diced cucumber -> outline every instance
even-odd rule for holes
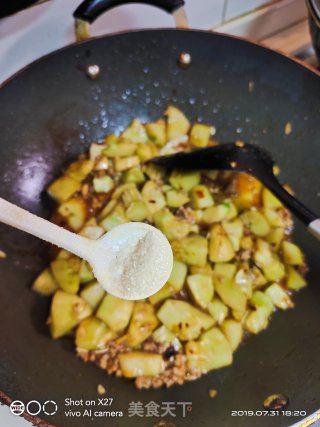
[[[115,157],[125,158],[133,156],[136,152],[137,148],[137,145],[130,142],[123,142],[119,143],[117,142],[113,142],[108,144],[108,146],[104,149],[103,154],[110,158],[117,158]]]
[[[120,137],[114,134],[111,134],[107,136],[104,141],[104,145],[107,146],[115,145],[115,144],[119,143],[120,139]]]
[[[54,295],[51,303],[50,322],[51,333],[53,338],[58,338],[70,332],[74,326],[75,326],[82,320],[91,315],[92,311],[90,305],[78,296],[74,295],[58,290]]]
[[[67,251],[68,250],[61,249],[60,251],[59,249],[58,255],[57,253],[56,259],[68,259],[74,256],[71,252]]]
[[[109,214],[101,223],[101,225],[107,232],[116,226],[128,222],[128,219],[127,219],[116,212]]]
[[[125,212],[123,205],[120,203],[118,203],[112,212],[103,219],[99,225],[105,229],[107,231],[118,225],[128,222],[129,220],[126,215]]]
[[[220,262],[227,262],[234,258],[235,252],[231,241],[220,224],[216,224],[211,227],[209,250],[209,257],[210,261],[219,263]]]
[[[167,140],[170,141],[174,140],[184,135],[186,135],[190,127],[190,123],[184,114],[178,109],[172,106],[169,106],[166,111],[165,114],[167,118]]]
[[[219,280],[214,280],[215,289],[218,294],[224,303],[231,308],[240,311],[244,311],[246,307],[246,297],[244,293],[232,282],[222,282]]]
[[[214,205],[214,201],[208,187],[204,185],[196,185],[191,189],[190,194],[190,198],[192,207],[196,209],[202,209],[207,208]]]
[[[285,263],[291,265],[303,265],[304,263],[304,258],[301,249],[295,244],[291,242],[287,241],[283,241],[282,246],[283,255]]]
[[[107,156],[103,155],[96,161],[94,168],[95,171],[106,171],[109,169],[111,169],[112,162],[109,160]]]
[[[90,146],[89,155],[91,160],[94,161],[100,156],[102,155],[102,153],[106,147],[106,146],[107,145],[103,144],[92,143]]]
[[[120,366],[123,376],[127,378],[134,378],[138,376],[155,376],[161,373],[164,369],[164,362],[162,357],[160,354],[143,352],[133,351],[135,352],[120,353],[119,358]]]
[[[235,283],[241,290],[245,295],[247,298],[251,298],[252,294],[253,281],[254,277],[247,265],[242,265],[237,272],[234,279]]]
[[[211,133],[211,127],[203,124],[195,124],[194,126],[193,124],[190,134],[190,144],[196,147],[206,147],[208,144]]]
[[[251,311],[250,311],[245,320],[245,329],[251,333],[256,334],[267,328],[268,324],[268,315],[265,309],[261,307],[260,307],[255,310]]]
[[[186,351],[189,368],[198,368],[204,373],[208,372],[208,371],[230,365],[232,362],[232,350],[229,342],[219,328],[215,327],[203,333],[199,341],[191,341],[186,344]]]
[[[32,288],[34,291],[41,295],[48,296],[52,295],[57,289],[58,285],[53,276],[48,268],[44,270],[43,270],[33,283]]]
[[[214,294],[214,290],[212,278],[210,275],[197,274],[187,276],[187,281],[188,287],[191,293],[193,298],[198,305],[203,309],[207,308],[208,304],[212,299]]]
[[[172,345],[175,351],[179,351],[181,348],[181,344],[178,338],[164,325],[162,325],[153,332],[152,336],[155,342],[168,345],[166,346],[168,347]]]
[[[93,183],[94,191],[98,193],[106,193],[110,192],[113,188],[114,186],[114,182],[112,178],[110,176],[106,175],[101,177],[96,177],[93,179]]]
[[[264,208],[263,212],[265,217],[272,228],[273,227],[284,227],[284,222],[282,214],[281,216],[281,211],[277,210],[277,211],[272,209]]]
[[[227,276],[220,273],[215,269],[213,275],[214,282],[214,286],[216,291],[224,303],[231,308],[240,311],[245,311],[246,307],[246,303],[247,301],[246,297],[239,287],[234,283],[232,279],[228,278]]]
[[[126,211],[126,216],[132,221],[143,221],[148,217],[150,213],[147,205],[144,201],[140,200],[137,200],[132,202],[129,206]]]
[[[80,293],[81,298],[87,302],[92,308],[92,309],[96,309],[97,307],[100,303],[105,294],[105,292],[101,285],[98,282],[94,281],[83,288]]]
[[[214,223],[219,222],[226,218],[229,209],[225,204],[221,204],[216,206],[212,206],[204,210],[203,214],[202,219],[206,224],[210,224]]]
[[[160,147],[164,146],[166,143],[166,125],[164,120],[158,120],[157,122],[149,123],[146,124],[145,127],[147,133],[150,140],[155,144]]]
[[[179,292],[182,288],[185,282],[187,274],[187,265],[179,260],[174,258],[173,263],[173,268],[170,276],[168,280],[168,284],[172,286],[174,288],[175,292]]]
[[[165,170],[162,168],[158,166],[151,163],[146,164],[148,165],[144,165],[144,171],[147,176],[152,180],[157,182],[162,180],[164,178]]]
[[[131,156],[129,157],[121,157],[123,158],[117,157],[115,158],[114,165],[117,172],[119,172],[127,170],[139,165],[140,164],[140,160],[138,156]]]
[[[139,144],[137,150],[137,154],[140,159],[141,162],[146,162],[155,157],[159,155],[159,149],[152,143],[146,143],[144,144]]]
[[[80,283],[82,284],[87,283],[93,280],[94,279],[94,275],[93,274],[92,269],[88,262],[82,259],[79,273],[80,279]]]
[[[208,263],[204,266],[190,266],[189,270],[192,275],[195,274],[199,274],[212,276],[213,271],[211,266],[210,263]]]
[[[124,330],[127,326],[130,320],[132,313],[134,305],[133,301],[122,300],[111,295],[106,295],[102,301],[97,311],[96,316],[100,319],[104,321],[111,329],[117,332]]]
[[[140,144],[141,143],[146,143],[148,139],[148,137],[145,128],[139,119],[135,118],[124,132],[122,133],[121,138],[125,140],[129,140],[134,143]]]
[[[252,251],[254,244],[253,238],[250,236],[243,236],[240,242],[240,247],[245,250]]]
[[[276,227],[275,229],[274,227],[266,237],[267,240],[271,246],[274,250],[278,250],[284,237],[285,231],[284,233],[284,228],[280,227]]]
[[[141,200],[141,195],[136,186],[133,186],[129,188],[122,192],[121,197],[122,200],[125,208],[128,208],[131,204],[132,202],[136,201]]]
[[[231,242],[234,250],[237,252],[240,248],[240,243],[243,236],[243,225],[242,221],[238,218],[236,218],[231,221],[227,221],[222,223],[222,226],[227,235]]]
[[[70,164],[65,173],[68,176],[75,180],[80,182],[84,180],[91,172],[93,170],[94,162],[93,160],[89,159],[87,160],[79,160],[74,162]]]
[[[262,194],[262,199],[264,208],[276,210],[277,208],[282,207],[282,205],[280,201],[266,188],[264,188]]]
[[[170,175],[169,180],[170,184],[176,189],[178,190],[182,190],[188,192],[194,187],[200,183],[201,179],[201,175],[199,171],[186,171],[174,170]]]
[[[123,178],[125,183],[133,183],[137,184],[137,185],[142,183],[145,182],[145,176],[142,170],[138,167],[133,167],[125,172]]]
[[[169,190],[166,194],[166,201],[168,206],[172,208],[178,208],[182,206],[190,201],[189,197],[183,192],[175,190]]]
[[[151,214],[152,214],[158,211],[166,206],[166,203],[165,198],[160,188],[159,187],[155,182],[151,181],[147,181],[143,187],[142,192],[141,192],[143,200],[147,203],[148,208]]]
[[[281,280],[285,275],[285,270],[284,265],[280,262],[279,258],[276,254],[272,252],[269,244],[265,241],[258,239],[257,242],[257,246],[256,250],[254,254],[254,260],[257,265],[263,270],[264,274],[268,280],[272,281]]]
[[[277,281],[283,279],[285,276],[285,269],[284,265],[276,254],[273,254],[273,256],[272,263],[264,268],[263,269],[264,274],[267,279],[271,281]]]
[[[47,191],[48,194],[59,203],[62,203],[66,201],[75,193],[80,190],[81,186],[81,182],[78,181],[66,175],[63,175],[57,179],[51,184],[48,186]]]
[[[76,294],[78,291],[80,283],[80,274],[79,276],[81,260],[75,257],[71,257],[67,259],[57,259],[51,262],[50,266],[53,275],[60,288],[69,293]]]
[[[217,278],[221,281],[226,282],[231,280],[234,278],[237,268],[236,264],[230,263],[216,263],[214,267],[214,273]]]
[[[223,333],[227,339],[231,347],[232,351],[235,351],[241,343],[243,335],[243,328],[241,323],[235,320],[231,319],[226,319],[221,325],[221,329]]]
[[[151,296],[149,298],[149,302],[150,300],[151,304],[155,305],[161,302],[166,299],[171,297],[175,292],[171,285],[168,284],[170,283],[166,283],[160,290]]]
[[[249,228],[252,233],[258,236],[266,236],[270,231],[270,227],[268,222],[262,213],[261,213],[257,210],[246,210],[241,216],[241,218],[244,224]]]
[[[232,316],[234,319],[242,324],[244,324],[245,321],[248,314],[249,314],[248,310],[242,311],[236,310],[232,309],[234,310],[231,310],[232,314]]]
[[[161,322],[175,335],[182,340],[189,340],[196,339],[202,331],[209,328],[213,325],[214,321],[212,317],[197,309],[190,304],[184,301],[169,299],[167,299],[157,313],[157,315]]]
[[[98,219],[101,220],[102,220],[115,209],[119,201],[112,198],[111,199],[106,205],[105,205],[103,209],[98,216]],[[131,183],[130,185],[132,185]]]
[[[190,233],[191,229],[191,224],[187,221],[182,219],[175,216],[167,209],[163,209],[153,214],[153,219],[155,226],[159,229],[165,234],[169,241],[182,239],[186,237]]]
[[[72,198],[67,201],[61,204],[58,209],[58,213],[65,218],[68,224],[72,229],[76,231],[80,230],[83,226],[86,220],[88,212],[88,208],[86,203],[83,199],[79,198]]]
[[[279,308],[283,310],[284,310],[295,307],[290,297],[286,291],[279,285],[275,283],[274,283],[267,288],[265,292],[271,299],[274,305]]]
[[[81,321],[76,331],[75,339],[75,343],[77,347],[81,349],[92,350],[99,350],[104,348],[107,342],[116,337],[115,332],[108,328],[108,326],[102,321],[94,317],[90,317]]]
[[[140,301],[135,302],[132,316],[127,333],[127,344],[131,347],[136,347],[144,341],[150,336],[152,332],[157,326],[159,322],[155,314],[154,307],[148,302]]]
[[[228,211],[226,215],[226,219],[229,220],[233,219],[233,218],[237,217],[238,213],[237,206],[236,208],[235,204],[230,201],[226,201],[222,204],[225,205],[228,209]]]
[[[208,310],[210,314],[213,318],[215,323],[216,324],[220,325],[225,319],[228,315],[229,311],[229,308],[221,301],[217,298],[215,298],[209,303],[208,308]]]
[[[116,200],[120,199],[125,191],[132,189],[137,189],[137,188],[136,184],[132,183],[126,183],[117,187],[112,194],[111,199]]]
[[[306,281],[302,275],[294,268],[292,267],[288,267],[286,284],[288,288],[294,290],[298,290],[306,286],[307,285]]]
[[[264,292],[260,291],[255,291],[257,292],[254,292],[250,302],[256,309],[261,308],[265,309],[266,312],[269,317],[271,314],[274,310],[274,306],[272,300],[268,294]]]
[[[205,266],[207,262],[208,248],[208,243],[206,238],[202,236],[198,235],[193,235],[180,240],[176,240],[172,242],[172,249],[175,257],[179,260],[185,263],[190,265],[201,266]]]
[[[171,185],[167,184],[165,184],[161,186],[161,188],[162,192],[166,194],[168,192],[173,190]]]
[[[88,238],[88,239],[95,240],[99,239],[105,232],[104,229],[96,224],[96,221],[94,221],[95,225],[89,221],[88,221],[79,233],[81,235]]]
[[[259,288],[263,286],[267,283],[267,280],[260,269],[257,267],[255,266],[251,268],[251,272],[253,276],[253,287],[254,289]]]

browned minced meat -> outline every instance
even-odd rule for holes
[[[180,352],[173,354],[166,358],[168,347],[161,344],[157,344],[151,338],[142,344],[141,351],[163,354],[165,368],[163,372],[155,376],[138,376],[135,381],[136,387],[140,389],[145,388],[159,388],[163,386],[170,387],[175,384],[182,384],[186,381],[195,379],[201,376],[201,370],[191,370],[187,368],[186,356]],[[123,344],[112,341],[107,344],[106,349],[100,350],[89,350],[77,349],[77,353],[84,362],[93,362],[110,375],[114,374],[119,377],[123,376],[120,367],[118,355],[121,353],[130,351],[132,350]]]

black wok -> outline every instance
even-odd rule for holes
[[[150,121],[160,116],[169,103],[180,107],[192,121],[200,120],[216,125],[218,139],[224,141],[240,139],[264,145],[281,164],[281,180],[291,184],[300,198],[313,210],[320,211],[319,184],[320,134],[320,79],[318,75],[289,58],[260,46],[228,36],[199,31],[171,30],[140,31],[113,35],[70,46],[37,61],[6,82],[0,89],[0,196],[46,218],[51,208],[42,190],[62,169],[94,140],[100,140],[107,133],[119,131],[135,117]],[[75,357],[71,339],[51,341],[46,324],[49,302],[30,291],[31,282],[47,262],[45,245],[35,238],[0,224],[0,249],[7,253],[7,258],[0,260],[1,283],[0,288],[0,389],[13,399],[44,402],[49,399],[58,402],[58,412],[50,417],[41,412],[39,416],[58,427],[89,426],[90,419],[65,417],[64,399],[97,399],[97,384],[102,383],[114,400],[112,409],[124,411],[124,418],[94,419],[93,426],[148,427],[160,419],[154,418],[127,417],[129,401],[153,401],[192,402],[192,410],[184,417],[165,417],[178,427],[245,426],[288,426],[302,417],[231,416],[231,410],[261,410],[263,400],[272,393],[284,393],[290,400],[288,410],[305,411],[309,414],[319,408],[320,372],[320,285],[319,243],[297,222],[294,236],[306,254],[310,270],[308,277],[309,287],[295,296],[296,309],[286,312],[277,312],[266,331],[250,339],[236,352],[234,364],[230,367],[210,373],[199,380],[166,390],[136,391],[132,382],[122,379],[108,377],[94,365],[86,365]],[[85,72],[87,64],[99,64],[101,72],[97,80],[89,80]],[[186,69],[177,65],[180,52],[191,53],[192,63]],[[284,127],[289,120],[292,124],[292,134],[284,136]],[[208,392],[212,387],[218,390],[217,398],[209,399]]]

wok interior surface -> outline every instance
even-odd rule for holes
[[[320,212],[319,184],[320,126],[320,81],[317,75],[287,58],[271,51],[230,37],[203,32],[182,30],[155,30],[134,32],[101,38],[69,47],[38,61],[10,80],[0,89],[0,175],[1,189],[0,196],[41,216],[48,217],[51,205],[42,191],[46,185],[59,174],[64,166],[87,148],[90,142],[100,140],[108,133],[119,132],[135,117],[148,121],[159,117],[169,103],[181,108],[193,122],[199,120],[217,127],[217,140],[228,141],[239,139],[264,145],[273,155],[281,167],[281,181],[290,183],[298,195],[311,209]],[[64,399],[97,399],[97,385],[102,383],[114,401],[111,410],[122,410],[125,417],[116,419],[95,418],[94,426],[150,426],[159,419],[127,417],[129,401],[156,402],[192,402],[193,409],[186,417],[166,418],[178,426],[212,426],[213,422],[221,426],[271,426],[269,417],[231,417],[231,410],[261,410],[264,398],[274,393],[283,393],[290,398],[289,410],[305,410],[308,414],[319,408],[320,371],[319,366],[320,342],[320,265],[318,261],[319,244],[300,224],[296,224],[295,239],[305,252],[310,269],[307,288],[295,296],[296,309],[275,313],[268,330],[250,339],[236,352],[233,366],[209,374],[196,381],[168,389],[137,391],[130,381],[107,376],[95,366],[86,365],[75,357],[72,340],[51,341],[45,322],[48,314],[49,302],[31,292],[30,284],[47,262],[45,245],[37,239],[4,225],[0,225],[0,249],[7,253],[7,258],[1,260],[0,313],[0,389],[14,399],[44,401],[48,399],[56,401],[60,407],[56,415],[42,418],[60,427],[86,425],[85,420],[64,417]],[[101,72],[97,80],[89,80],[84,71],[87,64],[99,64]],[[192,64],[186,69],[179,68],[176,61],[183,50],[192,55]],[[285,426],[297,421],[299,417],[273,417],[272,425]],[[284,136],[284,127],[289,120],[292,124],[292,134]],[[216,398],[210,399],[207,391],[212,388],[219,390]]]

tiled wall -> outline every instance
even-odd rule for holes
[[[269,3],[276,2],[282,0],[185,0],[186,4],[186,10],[191,27],[200,28],[204,28],[213,27],[233,19],[250,12]]]
[[[227,20],[232,19],[238,16],[258,8],[266,4],[266,3],[270,3],[271,0],[225,0],[225,10],[223,19],[226,21]]]

